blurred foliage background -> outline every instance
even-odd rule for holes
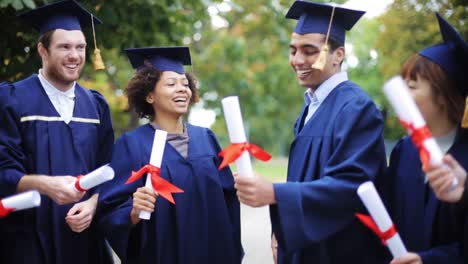
[[[133,72],[123,51],[127,47],[162,46],[167,45],[187,45],[191,48],[193,63],[191,69],[199,80],[202,101],[197,108],[211,109],[217,117],[211,127],[217,134],[222,144],[226,146],[228,139],[220,102],[223,97],[230,95],[239,95],[249,141],[255,143],[277,156],[286,156],[293,137],[292,130],[293,123],[301,108],[303,88],[299,86],[288,63],[289,42],[290,34],[295,23],[283,17],[293,1],[289,0],[102,0],[79,1],[105,23],[97,27],[97,41],[107,67],[106,71],[95,73],[89,60],[94,48],[91,32],[86,32],[88,43],[88,61],[80,81],[86,87],[98,90],[105,95],[111,107],[116,136],[137,126],[141,123],[127,108],[127,103],[123,91]],[[362,19],[347,36],[347,60],[344,65],[352,80],[358,83],[370,94],[384,114],[386,123],[385,137],[390,140],[398,139],[404,133],[381,92],[382,84],[390,77],[399,73],[402,63],[413,53],[425,47],[442,42],[434,12],[439,11],[467,40],[468,34],[468,9],[467,0],[394,0],[380,16]],[[16,14],[53,1],[33,0],[0,0],[1,49],[0,68],[0,81],[16,81],[37,72],[40,67],[40,61],[36,51],[37,33],[17,18]],[[339,0],[334,3],[343,4],[346,0]]]

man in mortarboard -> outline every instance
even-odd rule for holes
[[[100,21],[75,1],[62,1],[44,6],[19,15],[40,33],[37,49],[42,61],[42,67],[38,73],[14,83],[2,84],[0,90],[0,194],[4,196],[27,190],[36,189],[42,194],[42,202],[40,207],[11,214],[7,218],[0,220],[0,263],[107,263],[111,261],[107,252],[104,242],[91,225],[98,199],[98,190],[78,191],[72,188],[77,176],[83,175],[110,161],[113,144],[113,133],[109,108],[103,96],[97,92],[83,88],[77,82],[84,64],[87,44],[81,28],[92,27]]]
[[[273,234],[278,242],[277,263],[378,263],[377,257],[366,249],[372,235],[355,219],[355,213],[362,205],[356,193],[358,186],[383,172],[386,164],[382,134],[383,130],[383,120],[380,112],[367,94],[356,84],[348,80],[347,72],[341,71],[341,65],[345,56],[345,31],[350,30],[365,12],[304,1],[295,1],[285,17],[298,20],[290,41],[290,54],[289,61],[301,86],[305,88],[305,103],[294,127],[295,138],[291,145],[286,183],[271,183],[260,177],[248,178],[241,175],[235,178],[240,201],[251,206],[270,205],[270,212]]]

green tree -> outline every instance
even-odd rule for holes
[[[102,20],[104,24],[96,27],[97,46],[101,49],[107,71],[95,73],[90,62],[85,67],[80,81],[87,86],[98,90],[106,96],[112,111],[115,130],[117,135],[130,128],[138,125],[138,119],[134,116],[129,116],[127,112],[123,89],[133,73],[131,66],[128,62],[123,49],[129,47],[159,46],[168,45],[182,45],[182,40],[187,36],[192,37],[195,22],[206,23],[210,19],[206,8],[215,1],[208,0],[198,1],[167,0],[163,1],[149,0],[115,0],[111,1],[98,0],[94,1],[84,1],[80,3]],[[36,72],[40,67],[40,60],[36,50],[36,43],[38,36],[28,25],[15,16],[17,14],[52,1],[28,0],[0,0],[0,18],[2,38],[0,45],[2,52],[2,57],[0,61],[0,81],[15,81]],[[85,30],[88,44],[88,61],[90,61],[94,43],[90,30]]]
[[[302,94],[305,90],[299,86],[288,62],[290,35],[295,24],[294,20],[284,19],[291,2],[289,1],[253,0],[225,2],[231,6],[231,11],[219,14],[227,21],[228,26],[216,29],[207,28],[203,33],[204,37],[200,44],[200,53],[196,59],[195,69],[201,80],[200,90],[206,107],[214,109],[218,116],[222,116],[220,100],[225,96],[234,95],[239,96],[243,116],[249,139],[252,143],[258,144],[274,154],[286,155],[292,138],[293,125],[302,105]],[[218,118],[212,129],[219,135],[223,145],[228,142],[224,118]]]
[[[443,42],[442,40],[437,21],[434,12],[440,12],[442,16],[448,20],[467,40],[468,36],[468,9],[466,1],[460,0],[456,1],[416,0],[412,1],[402,0],[395,0],[387,12],[379,18],[382,28],[377,40],[377,47],[382,55],[382,60],[381,69],[385,78],[398,74],[404,61],[411,55],[428,46]]]
[[[399,73],[404,62],[407,58],[425,47],[443,42],[434,12],[439,12],[445,18],[467,39],[468,35],[468,9],[466,0],[444,1],[430,0],[416,0],[412,1],[402,0],[395,0],[386,13],[385,13],[375,21],[380,24],[376,42],[376,48],[379,54],[379,68],[382,75],[385,80]],[[400,137],[404,132],[392,111],[387,111],[391,108],[385,103],[383,107],[384,112],[390,112],[386,119],[386,128],[385,132],[387,137],[394,138]]]

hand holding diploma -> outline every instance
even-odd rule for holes
[[[134,226],[142,220],[139,216],[140,212],[144,211],[150,213],[150,214],[154,212],[156,200],[159,195],[149,187],[144,186],[137,189],[133,194],[133,206],[131,212],[131,221]]]
[[[239,199],[239,201],[243,203],[252,207],[261,207],[266,205],[275,204],[276,201],[273,184],[264,178],[258,175],[255,175],[251,177],[234,174],[235,186],[234,186],[237,191],[237,195]]]
[[[222,100],[223,109],[229,134],[231,145],[227,147],[218,154],[223,160],[219,167],[221,169],[227,166],[231,163],[235,161],[237,172],[235,175],[235,186],[239,200],[245,204],[254,207],[260,207],[268,204],[272,204],[276,202],[273,188],[273,184],[262,177],[254,174],[249,153],[255,157],[263,161],[268,161],[272,156],[259,147],[253,144],[248,143],[246,137],[238,97],[236,96],[229,96]]]
[[[404,81],[400,76],[396,76],[385,83],[383,89],[386,96],[393,107],[400,120],[401,124],[405,127],[413,142],[418,149],[423,166],[443,164],[442,160],[443,154],[440,149],[440,148],[430,132],[422,115],[416,105]],[[457,186],[458,182],[456,177],[453,177],[453,186]]]
[[[78,176],[75,183],[74,182],[73,186],[76,191],[85,192],[91,189],[96,186],[101,184],[114,178],[114,171],[110,166],[106,164],[84,176]]]
[[[86,192],[81,192],[76,190],[73,186],[76,181],[76,177],[70,176],[45,176],[45,180],[43,189],[42,194],[45,194],[57,203],[57,204],[62,205],[76,202],[82,199],[85,193]]]
[[[147,172],[145,187],[149,188],[152,192],[156,192],[171,203],[176,204],[172,196],[172,193],[181,193],[184,191],[164,179],[160,175],[160,169],[161,165],[167,137],[167,132],[162,130],[156,129],[153,142],[151,155],[149,164],[146,165],[136,172],[132,172],[132,174],[125,184],[131,183],[139,179]],[[140,211],[139,215],[140,219],[149,220],[151,215],[150,211]]]
[[[41,198],[39,192],[35,190],[32,190],[14,195],[0,200],[0,218],[5,217],[12,212],[31,208],[40,206]]]
[[[395,227],[392,222],[388,213],[385,208],[381,199],[377,192],[373,183],[371,182],[366,182],[361,184],[357,191],[359,196],[372,217],[373,218],[360,214],[356,214],[359,219],[360,220],[380,237],[383,243],[387,245],[394,258],[400,257],[406,254],[407,251]]]
[[[425,172],[430,185],[434,192],[437,198],[445,202],[455,203],[461,200],[465,189],[467,174],[466,170],[448,153],[443,159],[445,166],[437,165],[431,165],[422,167],[424,172]],[[453,186],[453,176],[457,177],[459,184]]]
[[[391,264],[423,264],[421,257],[417,254],[416,253],[408,252],[408,253],[401,257],[393,259],[390,263]]]

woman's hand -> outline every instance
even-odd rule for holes
[[[447,202],[458,202],[461,198],[464,191],[467,176],[467,172],[460,165],[449,153],[443,158],[444,165],[431,165],[423,168],[423,170],[426,174],[430,185],[438,199]],[[457,178],[458,182],[456,186],[452,186],[453,180],[453,176]]]
[[[418,254],[409,252],[405,255],[396,259],[392,260],[390,264],[422,264],[422,261],[419,255]]]
[[[133,194],[133,207],[130,215],[132,224],[135,225],[140,222],[139,213],[142,211],[146,211],[151,213],[154,211],[156,199],[157,199],[158,194],[147,187],[139,187]]]

